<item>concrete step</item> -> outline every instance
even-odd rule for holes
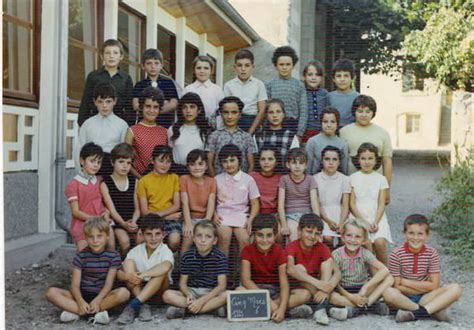
[[[11,240],[5,242],[5,271],[9,272],[37,262],[47,257],[48,255],[66,242],[66,233],[62,232],[53,232],[55,233],[43,234],[39,234],[31,235]]]
[[[393,159],[394,163],[405,162],[413,162],[417,164],[436,164],[449,165],[450,155],[450,150],[446,150],[442,149],[438,150],[403,150],[399,149],[393,151]]]

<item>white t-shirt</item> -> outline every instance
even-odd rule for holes
[[[175,163],[185,166],[187,165],[186,159],[189,152],[195,149],[204,149],[204,143],[201,137],[199,128],[195,125],[185,125],[183,124],[180,128],[180,134],[177,140],[173,141],[171,138],[173,135],[172,125],[168,130],[168,142],[169,146],[173,148],[173,159]]]
[[[174,263],[174,257],[172,252],[167,245],[163,243],[159,245],[149,258],[148,257],[146,247],[146,243],[143,243],[130,250],[127,255],[125,260],[130,259],[134,261],[138,272],[143,272],[150,269],[159,264],[165,261],[171,262],[173,269]],[[172,281],[171,276],[172,269],[167,273],[171,284]],[[144,279],[149,282],[150,278],[149,277]]]

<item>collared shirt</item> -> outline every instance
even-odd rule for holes
[[[408,243],[405,243],[392,251],[389,258],[389,263],[388,267],[391,275],[395,277],[401,277],[407,279],[419,281],[424,281],[432,274],[441,273],[440,264],[438,252],[433,248],[425,244],[419,252],[415,253],[409,250]]]
[[[79,152],[83,145],[89,142],[93,142],[96,144],[101,146],[104,152],[110,153],[113,147],[125,140],[125,136],[128,128],[127,122],[112,113],[105,117],[99,114],[96,115],[86,120],[79,130],[78,150]],[[76,157],[76,161],[78,161],[78,157]]]
[[[133,88],[132,97],[135,98],[139,98],[141,94],[144,89],[150,86],[157,87],[163,92],[165,100],[169,101],[174,98],[174,99],[178,100],[179,98],[176,86],[174,81],[170,78],[164,76],[160,74],[157,80],[153,81],[148,77],[136,83],[135,87]],[[174,111],[164,114],[160,113],[156,120],[158,124],[159,124],[167,128],[174,122],[175,116],[175,112]]]
[[[340,150],[340,164],[337,170],[347,175],[348,171],[348,154],[349,154],[347,142],[343,139],[335,135],[330,137],[323,133],[319,133],[319,134],[310,138],[307,143],[305,148],[308,156],[308,170],[310,174],[316,174],[322,170],[321,165],[321,156],[322,150],[328,146],[334,146]]]
[[[327,94],[328,96],[328,91],[323,88],[319,88],[315,90],[306,89],[307,94],[308,114],[308,120],[306,130],[312,130],[321,131],[321,120],[320,116],[322,111],[327,107],[328,103]]]
[[[216,212],[222,219],[222,224],[229,226],[239,227],[243,227],[247,219],[249,208],[249,201],[256,198],[261,197],[255,181],[251,176],[241,171],[233,176],[226,173],[221,173],[215,177],[217,184],[217,203]]]
[[[241,170],[245,172],[248,170],[248,166],[247,155],[257,153],[254,141],[249,133],[245,132],[239,128],[234,132],[230,132],[225,128],[213,132],[209,135],[207,143],[206,150],[214,154],[214,163],[215,173],[218,174],[222,173],[222,168],[219,159],[218,155],[222,147],[227,144],[235,144],[241,150],[242,154]]]
[[[288,79],[283,79],[279,77],[273,79],[265,84],[267,91],[268,98],[277,98],[282,100],[285,105],[285,112],[287,117],[295,119],[298,123],[297,132],[297,136],[303,136],[306,129],[308,114],[307,97],[304,84],[300,81],[292,77]]]
[[[116,74],[111,77],[108,71],[103,66],[102,68],[89,73],[87,77],[81,102],[79,109],[78,120],[79,127],[88,119],[98,113],[97,109],[94,104],[93,93],[95,86],[100,83],[110,83],[116,88],[117,102],[114,108],[114,113],[125,121],[130,125],[134,123],[135,119],[135,113],[132,109],[132,98],[133,82],[128,73],[119,69]]]
[[[135,264],[136,268],[138,272],[143,272],[148,270],[166,261],[170,262],[173,268],[174,262],[174,258],[173,253],[166,244],[162,243],[154,250],[149,257],[146,246],[146,243],[141,243],[143,244],[138,245],[128,252],[125,260],[133,260]],[[172,268],[168,273],[168,278],[172,284],[171,272],[172,274]],[[144,281],[149,281],[150,277],[146,277]]]
[[[269,250],[265,252],[259,250],[255,242],[248,245],[241,251],[241,260],[246,260],[250,263],[251,273],[251,280],[257,284],[270,284],[279,287],[279,266],[283,265],[287,263],[287,254],[279,244],[273,244]]]
[[[286,250],[288,256],[292,256],[294,259],[295,265],[302,264],[305,268],[308,274],[313,277],[319,278],[320,269],[322,263],[331,258],[331,253],[329,249],[324,243],[318,242],[314,245],[308,250],[303,250],[300,243],[299,239],[292,242],[287,245]]]
[[[100,177],[92,176],[90,178],[86,178],[83,173],[82,175],[78,174],[68,183],[65,189],[65,194],[69,203],[73,202],[77,202],[81,211],[93,216],[100,216],[105,211],[100,190],[101,181]],[[85,239],[83,231],[84,221],[80,219],[72,217],[70,225],[70,232],[75,241]]]
[[[288,128],[283,128],[279,130],[272,130],[267,127],[263,127],[261,130],[257,131],[255,137],[259,151],[265,146],[271,146],[279,149],[281,156],[281,164],[284,168],[284,164],[288,151],[293,148],[297,148],[300,146],[298,138],[296,136],[296,131]]]
[[[89,247],[88,247],[83,250],[76,253],[72,263],[73,267],[81,271],[80,287],[81,291],[93,294],[98,294],[102,289],[104,287],[108,272],[111,269],[120,269],[122,265],[121,259],[119,253],[115,251],[105,251],[98,253],[92,252]]]
[[[228,261],[226,256],[215,246],[213,246],[211,251],[205,256],[200,255],[195,246],[193,246],[181,256],[181,267],[180,271],[181,275],[188,275],[188,279],[187,283],[188,287],[199,288],[215,288],[218,283],[218,275],[228,275]]]
[[[197,80],[184,88],[184,93],[190,92],[194,92],[200,96],[204,106],[206,118],[210,118],[214,115],[217,110],[219,106],[219,102],[224,98],[223,92],[219,86],[213,83],[209,80],[203,83]]]
[[[233,79],[228,81],[224,86],[224,96],[236,96],[244,103],[244,107],[242,113],[248,115],[256,115],[258,112],[258,102],[267,100],[267,95],[266,91],[265,86],[262,81],[252,76],[250,76],[247,81],[243,82],[237,77]]]
[[[376,262],[376,257],[368,250],[362,247],[357,251],[356,255],[352,256],[348,255],[345,247],[344,246],[337,249],[332,252],[332,257],[335,262],[341,271],[342,275],[340,283],[341,287],[347,287],[362,286],[369,280],[370,270],[370,266]]]

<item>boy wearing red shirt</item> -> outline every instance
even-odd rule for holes
[[[241,286],[236,290],[267,289],[270,291],[271,303],[271,319],[278,323],[283,320],[288,303],[289,293],[289,285],[286,270],[287,257],[285,252],[281,246],[274,243],[278,229],[277,223],[272,214],[260,214],[255,219],[252,225],[252,229],[254,237],[254,243],[248,245],[242,250],[241,257]]]
[[[329,295],[337,285],[341,278],[341,272],[334,263],[329,248],[321,242],[322,231],[324,226],[322,221],[318,215],[312,214],[304,214],[300,219],[298,230],[298,235],[299,239],[292,242],[287,246],[288,262],[288,275],[300,284],[292,286],[293,288],[290,292],[288,307],[291,308],[290,315],[297,317],[307,317],[311,315],[312,311],[311,307],[304,304],[310,301],[317,303],[316,309],[313,316],[314,320],[319,324],[328,325],[329,321],[326,310],[328,307]]]

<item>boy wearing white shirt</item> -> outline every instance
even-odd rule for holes
[[[113,169],[111,164],[110,153],[114,146],[124,141],[126,133],[129,125],[122,119],[113,113],[113,109],[117,101],[117,97],[115,87],[109,83],[98,83],[94,89],[93,96],[95,105],[98,110],[98,114],[86,120],[80,128],[78,140],[78,150],[81,150],[82,146],[89,142],[93,142],[103,148],[104,156],[102,166],[97,175],[110,175]],[[79,163],[78,157],[76,157],[76,168],[80,169]]]
[[[163,292],[171,281],[171,273],[174,263],[173,253],[163,241],[164,235],[164,222],[158,215],[150,214],[138,220],[139,229],[143,236],[145,242],[135,247],[128,253],[123,265],[123,270],[118,271],[118,276],[119,280],[125,281],[135,298],[131,299],[118,318],[118,323],[125,324],[129,324],[133,322],[138,311],[140,321],[149,321],[152,319],[150,307],[144,303],[159,292]]]

